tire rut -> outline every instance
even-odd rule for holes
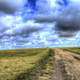
[[[41,72],[39,76],[38,80],[51,80],[54,69],[53,65],[54,67],[53,61],[53,57],[51,56],[48,61],[45,65],[41,71]]]

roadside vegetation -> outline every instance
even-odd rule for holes
[[[63,49],[74,53],[80,54],[80,48],[76,47],[74,48],[65,48]]]
[[[37,73],[36,71],[42,67],[47,61],[49,57],[50,55],[51,57],[50,49],[46,48],[42,48],[44,49],[22,49],[10,50],[6,50],[0,51],[0,80],[37,80],[37,78],[36,73]]]

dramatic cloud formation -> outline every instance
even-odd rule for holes
[[[56,3],[56,0],[52,1],[54,0],[38,0],[37,3],[38,8],[37,11],[35,11],[31,13],[26,10],[30,9],[29,7],[25,9],[24,8],[18,11],[17,11],[17,10],[23,7],[24,3],[25,0],[16,0],[12,1],[12,2],[9,0],[2,0],[3,5],[5,1],[7,7],[5,8],[6,7],[2,8],[4,9],[0,8],[0,10],[4,12],[0,12],[0,49],[6,49],[23,48],[32,48],[49,47],[53,47],[74,46],[78,46],[80,45],[79,40],[80,42],[79,34],[80,36],[80,32],[78,32],[80,29],[79,16],[80,18],[79,12],[80,14],[80,9],[78,8],[78,4],[76,7],[77,1],[76,4],[72,1],[69,6],[64,7],[64,5],[65,5],[63,1],[60,3],[63,4],[63,5],[58,5],[60,4]],[[9,12],[8,12],[4,10],[9,7]],[[14,14],[12,14],[10,13],[14,13],[16,10],[17,12]],[[46,6],[43,8],[44,4]],[[39,2],[41,3],[38,4],[38,2]],[[1,5],[0,5],[0,7],[3,6]],[[10,6],[7,5],[10,4]],[[16,5],[13,5],[14,3]],[[77,35],[74,34],[78,33],[77,34]],[[49,1],[48,3],[46,2]],[[17,1],[17,3],[15,2]],[[13,4],[11,3],[13,2]],[[6,13],[4,13],[5,11]],[[25,17],[25,21],[24,19]],[[0,3],[1,4],[1,1]],[[53,5],[54,4],[56,5]]]
[[[6,13],[13,13],[21,8],[25,5],[25,0],[0,0],[0,10]]]
[[[68,36],[72,36],[70,35],[74,36],[76,32],[77,33],[79,30],[80,32],[80,10],[79,6],[80,8],[80,3],[78,4],[74,3],[69,5],[61,12],[61,14],[57,17],[59,18],[55,21],[57,21],[56,28],[55,30],[59,32],[58,34],[61,35]],[[59,33],[61,32],[61,34]]]

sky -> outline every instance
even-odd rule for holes
[[[76,32],[72,33],[74,32],[68,32],[63,31],[58,33],[55,29],[56,25],[56,22],[52,19],[48,19],[48,17],[47,18],[48,20],[41,22],[35,22],[37,21],[33,18],[38,15],[39,17],[38,19],[44,20],[43,19],[41,16],[42,16],[46,17],[43,15],[50,16],[54,17],[53,16],[54,13],[55,17],[57,13],[59,17],[60,16],[63,16],[59,14],[63,11],[61,10],[65,10],[65,9],[68,5],[65,6],[65,4],[64,0],[54,0],[54,3],[53,0],[50,0],[50,2],[47,2],[47,0],[41,1],[43,0],[38,0],[37,3],[37,9],[34,10],[31,6],[28,6],[28,2],[26,0],[26,9],[25,6],[25,0],[24,1],[22,0],[17,0],[17,2],[15,5],[16,0],[15,0],[12,2],[10,2],[10,0],[7,0],[8,1],[6,4],[7,5],[9,1],[10,5],[11,4],[15,4],[13,7],[13,5],[7,7],[10,7],[13,11],[13,13],[9,12],[8,13],[4,10],[0,12],[0,20],[1,18],[0,25],[0,49],[7,49],[24,48],[34,48],[51,47],[70,47],[75,46],[73,47],[80,46],[80,36],[79,38],[80,32],[77,32],[77,35]],[[67,34],[72,35],[72,34],[75,35],[76,34],[76,36],[70,37],[59,37],[60,33],[62,36],[62,34],[66,35]],[[70,3],[70,4],[77,3],[75,4],[80,3],[77,0],[71,0]],[[70,17],[68,18],[71,22],[73,18],[72,17],[70,18]],[[15,10],[15,14],[14,12],[14,9],[12,9],[16,7],[15,6],[17,6]],[[4,0],[3,4],[6,1],[6,0]],[[47,7],[43,5],[47,5]],[[63,17],[66,18],[66,16]],[[73,12],[71,15],[72,16]],[[51,22],[49,21],[52,20]],[[63,19],[62,22],[63,24]],[[42,7],[44,6],[44,8]],[[70,23],[69,25],[71,25]]]

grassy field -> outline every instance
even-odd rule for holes
[[[44,64],[44,63],[49,56],[50,54],[50,50],[46,48],[44,49],[22,49],[10,50],[6,50],[0,51],[0,80],[35,80],[30,78],[32,76],[28,76],[32,73],[30,72],[34,72],[38,66],[42,65],[40,64]]]
[[[67,50],[75,53],[80,54],[80,48],[64,48],[64,50]]]

